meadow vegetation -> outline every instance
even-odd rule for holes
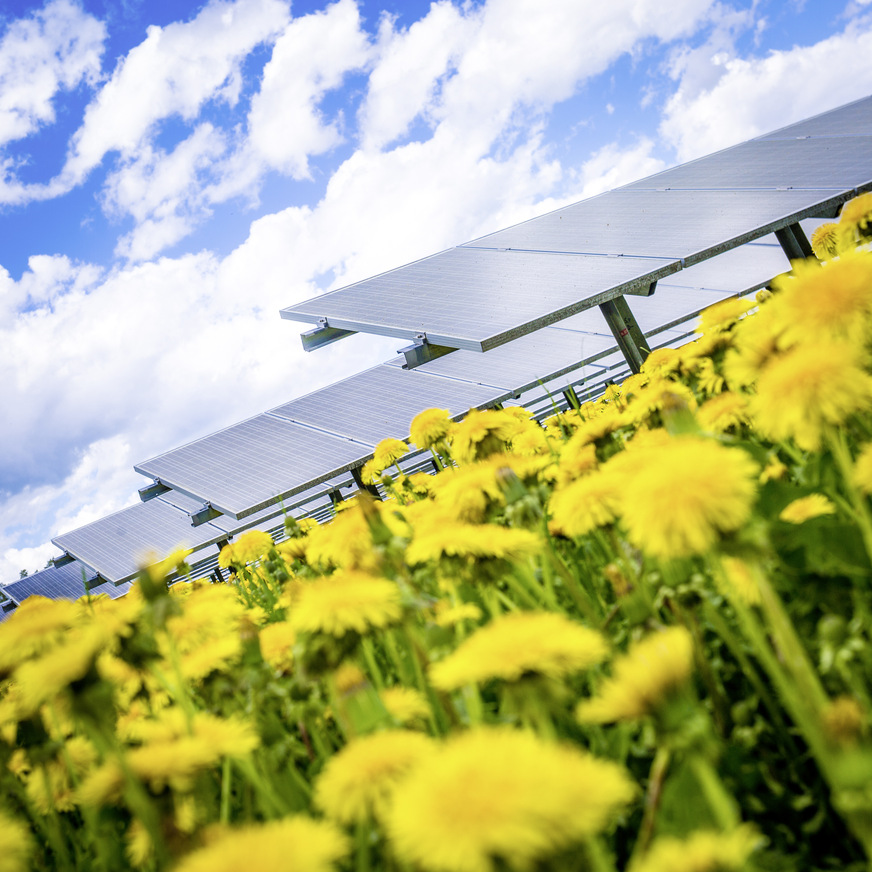
[[[402,473],[396,462],[410,449],[397,439],[381,442],[364,473],[388,498],[360,492],[324,526],[288,518],[282,543],[256,531],[241,535],[221,552],[228,584],[186,578],[183,551],[150,566],[124,598],[28,599],[0,628],[0,869],[287,870],[294,872],[333,870],[680,872],[869,869],[872,862],[872,509],[872,252],[872,194],[847,204],[840,221],[815,233],[816,259],[797,263],[753,301],[732,298],[704,312],[695,342],[650,354],[641,372],[608,389],[600,399],[536,422],[520,407],[471,413],[455,424],[442,409],[426,409],[411,422],[411,442],[432,453],[436,475]]]

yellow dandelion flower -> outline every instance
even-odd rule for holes
[[[306,539],[306,560],[311,565],[324,568],[339,567],[350,569],[374,570],[377,562],[376,553],[372,546],[372,539],[370,529],[363,512],[358,505],[349,509],[341,511],[331,522],[324,524],[311,531]]]
[[[401,686],[383,689],[379,694],[381,700],[385,708],[393,719],[400,724],[407,725],[427,720],[430,715],[430,706],[425,696],[415,689]]]
[[[506,410],[492,410],[480,411],[472,409],[462,421],[454,425],[450,433],[451,447],[453,458],[462,463],[471,463],[485,458],[495,453],[506,451],[510,442],[515,435],[523,431],[525,425]]]
[[[254,824],[225,831],[205,846],[185,856],[175,868],[175,872],[236,872],[240,869],[249,868],[287,872],[333,872],[349,853],[350,845],[346,836],[331,823],[299,815],[287,817],[263,824]]]
[[[19,663],[44,651],[63,639],[67,630],[78,622],[79,614],[77,606],[68,600],[53,600],[37,596],[31,596],[24,600],[0,626],[0,670],[8,670]]]
[[[212,673],[226,670],[236,663],[242,652],[242,638],[237,630],[231,635],[215,637],[204,641],[196,647],[190,649],[179,657],[179,665],[182,676],[192,683],[200,682]]]
[[[837,341],[845,340],[862,345],[868,336],[872,319],[872,253],[856,252],[822,264],[813,259],[795,262],[792,271],[777,278],[772,284],[779,292],[767,307],[767,313],[780,330],[779,344],[784,348],[799,342],[816,342],[827,339]]]
[[[32,841],[28,826],[16,818],[0,811],[0,872],[25,872],[29,867],[28,859],[32,849]]]
[[[780,520],[797,525],[814,518],[836,513],[836,507],[824,494],[814,493],[802,498],[794,500],[783,509],[779,515]]]
[[[840,215],[839,226],[842,249],[862,245],[869,242],[872,235],[872,192],[867,192],[854,198],[844,205]]]
[[[696,379],[698,389],[705,395],[712,396],[719,394],[724,388],[725,380],[721,374],[716,371],[714,362],[709,358],[703,358],[697,362],[694,368],[694,375]]]
[[[264,659],[273,669],[286,673],[290,672],[293,664],[293,647],[296,641],[296,632],[290,621],[281,621],[279,622],[271,623],[261,629],[259,635],[261,652]]]
[[[736,391],[755,383],[761,370],[777,351],[778,329],[775,319],[767,316],[772,306],[768,303],[765,309],[752,316],[746,318],[736,326],[733,334],[735,346],[727,351],[723,363],[723,373],[729,387]]]
[[[828,739],[835,744],[846,746],[855,744],[861,736],[865,723],[865,716],[857,700],[848,696],[840,696],[829,702],[822,714],[823,725]]]
[[[838,255],[841,241],[841,235],[839,225],[836,223],[828,222],[821,225],[813,232],[810,240],[812,249],[816,257],[822,261],[832,259]]]
[[[682,356],[680,350],[665,347],[653,350],[643,363],[641,371],[648,376],[667,377],[681,370]]]
[[[133,819],[125,834],[125,852],[132,865],[136,868],[141,868],[148,864],[154,855],[154,844],[148,830],[139,819]]]
[[[627,804],[635,793],[634,786],[622,768],[611,762],[596,759],[577,749],[541,740],[531,733],[493,728],[480,728],[451,736],[440,749],[424,758],[396,789],[387,822],[389,841],[400,860],[430,872],[494,872],[498,868],[525,870],[552,854],[601,831],[615,812]]]
[[[191,549],[179,548],[175,549],[163,559],[159,559],[156,554],[146,557],[142,564],[142,569],[153,584],[163,584],[168,577],[177,572],[187,572],[187,557],[192,553]]]
[[[410,425],[410,440],[420,449],[430,448],[446,438],[452,425],[448,410],[431,408],[423,411],[414,417]]]
[[[344,825],[363,822],[371,818],[382,818],[387,810],[395,788],[415,764],[433,752],[435,746],[433,740],[419,732],[401,730],[388,730],[354,740],[330,759],[315,784],[314,801],[329,817]]]
[[[596,449],[594,445],[589,443],[582,434],[575,433],[566,442],[560,452],[559,459],[559,466],[556,477],[556,486],[562,487],[594,470],[597,465]]]
[[[400,458],[409,452],[409,448],[407,444],[401,440],[393,438],[386,438],[379,442],[375,448],[372,460],[374,469],[381,471],[392,465]]]
[[[747,868],[748,857],[762,844],[762,839],[751,826],[741,825],[730,832],[698,831],[683,839],[667,836],[656,839],[644,857],[630,867],[630,872],[739,872]]]
[[[531,531],[502,527],[495,524],[468,524],[454,523],[416,529],[414,537],[406,550],[405,559],[412,564],[423,563],[443,557],[459,557],[515,559],[537,552],[541,547],[539,536]]]
[[[609,651],[602,635],[556,613],[516,612],[496,619],[477,630],[446,658],[430,666],[430,674],[433,685],[440,690],[450,691],[468,684],[479,683],[495,678],[510,681],[516,681],[529,675],[542,675],[554,678],[561,678],[601,662]]]
[[[46,764],[43,770],[38,770],[27,780],[26,791],[29,800],[41,814],[47,815],[53,811],[64,812],[72,811],[75,806],[74,788],[76,782],[80,779],[93,767],[97,760],[96,750],[85,738],[73,736],[65,742],[64,752]]]
[[[702,334],[712,331],[716,332],[728,330],[740,319],[755,307],[753,302],[737,297],[731,297],[707,307],[700,315],[700,322],[695,332]]]
[[[607,472],[595,472],[576,480],[552,493],[549,504],[551,516],[549,528],[552,533],[572,537],[578,537],[586,534],[597,527],[613,523],[616,519],[620,504],[619,479]]]
[[[775,456],[772,456],[766,466],[761,473],[758,480],[762,484],[773,481],[781,480],[788,472],[788,467]]]
[[[548,452],[552,449],[545,430],[537,424],[526,429],[512,438],[511,445],[513,451],[524,456],[537,456]]]
[[[302,586],[290,617],[291,624],[299,631],[310,632],[321,632],[340,637],[350,630],[362,634],[373,628],[385,627],[398,621],[402,613],[399,589],[394,582],[357,571],[340,570],[331,576],[322,578]]]
[[[333,672],[333,679],[337,692],[341,694],[352,694],[365,687],[368,683],[366,676],[363,672],[357,665],[350,661],[345,661]]]
[[[634,720],[651,713],[667,699],[669,695],[686,683],[690,677],[693,661],[693,644],[691,634],[683,627],[673,627],[650,635],[630,646],[628,653],[614,660],[611,677],[602,682],[597,696],[581,702],[575,712],[581,722],[608,723],[620,720]]]
[[[759,583],[757,577],[758,568],[739,558],[725,556],[720,559],[726,581],[730,586],[730,591],[735,593],[741,600],[750,605],[756,605],[760,603],[762,598]]]
[[[577,427],[575,436],[580,444],[592,444],[604,439],[620,429],[631,425],[633,419],[615,405],[610,404],[601,407],[601,411],[595,416],[585,421]]]
[[[759,377],[756,396],[751,399],[752,417],[758,429],[772,440],[793,439],[800,448],[811,451],[819,449],[826,425],[839,426],[855,413],[872,405],[872,377],[864,370],[860,352],[850,343],[823,341],[815,344],[797,346],[769,362]]]
[[[44,703],[54,698],[72,683],[84,677],[94,665],[98,655],[107,642],[107,631],[98,624],[86,624],[68,631],[65,642],[59,644],[39,657],[21,664],[14,673],[16,683],[19,689],[18,705],[20,714],[32,714]]]
[[[630,540],[648,554],[667,559],[704,553],[716,543],[720,534],[735,531],[749,518],[756,492],[757,465],[746,452],[702,437],[685,436],[672,439],[666,443],[638,449],[625,461],[618,454],[610,463],[622,460],[624,471],[621,493],[622,520]]]
[[[465,620],[469,620],[477,622],[481,620],[482,614],[481,609],[473,603],[462,603],[455,606],[451,606],[443,601],[436,605],[435,622],[439,627],[450,627],[460,623]]]
[[[219,566],[226,568],[233,566],[240,567],[253,563],[265,556],[274,546],[273,538],[267,532],[256,530],[251,530],[243,533],[233,542],[223,547],[219,555]]]
[[[747,400],[743,395],[729,391],[725,391],[712,397],[700,406],[696,413],[699,423],[705,430],[715,433],[724,433],[732,429],[737,429],[750,423]]]
[[[241,622],[245,614],[245,608],[238,596],[234,586],[217,584],[204,586],[194,589],[183,601],[181,613],[168,619],[167,630],[178,652],[183,655],[196,652],[208,643],[217,640],[236,640],[238,649]],[[169,655],[165,645],[165,653]]]

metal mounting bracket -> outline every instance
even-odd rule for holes
[[[802,228],[798,222],[775,231],[775,235],[785,254],[789,260],[803,259],[814,256],[811,246]]]
[[[319,326],[301,334],[301,340],[304,351],[310,352],[339,340],[348,336],[354,335],[355,331],[336,328],[329,326],[326,318],[319,318]]]
[[[646,339],[624,297],[620,296],[600,304],[600,308],[621,350],[631,369],[635,373],[640,371],[642,364],[650,352]]]
[[[141,501],[145,502],[171,490],[171,488],[165,485],[159,480],[155,480],[152,484],[144,486],[138,489],[138,491]]]
[[[196,527],[201,525],[222,515],[223,513],[214,509],[210,503],[206,502],[202,508],[190,514],[192,526]]]
[[[453,347],[432,344],[427,340],[426,333],[416,334],[413,344],[398,350],[398,354],[403,354],[406,362],[402,368],[411,369],[449,353],[456,351]]]

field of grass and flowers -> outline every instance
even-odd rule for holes
[[[824,262],[797,262],[753,303],[734,298],[705,311],[695,342],[651,354],[642,370],[595,401],[537,423],[521,408],[472,413],[456,424],[442,410],[425,410],[411,422],[411,441],[431,452],[439,473],[406,476],[395,463],[409,448],[395,439],[381,443],[365,474],[390,495],[382,502],[361,491],[322,526],[287,519],[287,541],[249,531],[223,550],[220,562],[233,571],[228,584],[166,579],[185,570],[183,552],[149,567],[124,599],[26,600],[0,630],[0,870],[342,870],[674,872],[869,869],[872,862],[872,363],[872,253],[861,249],[872,231],[872,195],[864,195],[813,240]]]

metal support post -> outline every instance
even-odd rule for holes
[[[75,558],[68,553],[66,551],[64,554],[58,557],[52,559],[52,565],[55,567],[60,567],[68,564],[74,561]]]
[[[801,227],[797,222],[775,231],[775,235],[785,254],[790,261],[794,260],[803,259],[813,256],[811,247]]]
[[[579,408],[581,404],[574,388],[572,385],[568,385],[562,392],[564,398],[567,404],[570,408],[577,409]]]
[[[601,304],[600,308],[621,350],[631,369],[635,373],[639,372],[644,361],[650,352],[646,339],[630,309],[624,297],[620,296]]]
[[[378,489],[374,484],[365,484],[362,479],[360,467],[355,467],[351,469],[351,474],[354,481],[360,490],[365,491],[371,495],[376,499],[380,501],[381,499]]]

